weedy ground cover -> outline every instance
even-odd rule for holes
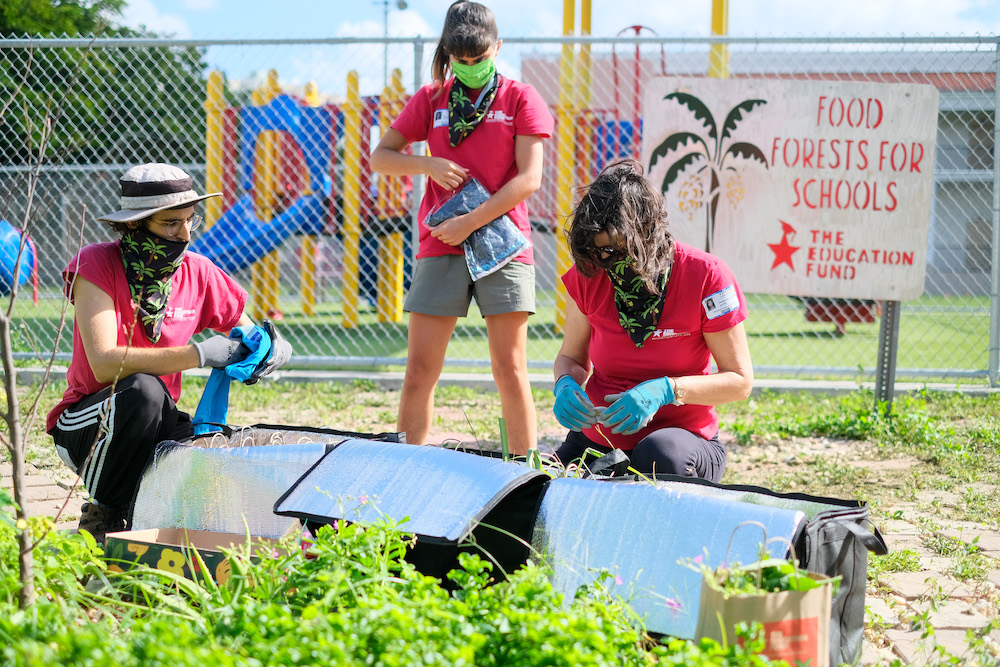
[[[0,663],[14,665],[241,665],[567,665],[728,665],[754,667],[771,664],[755,654],[762,646],[755,640],[723,647],[709,640],[699,643],[677,640],[657,642],[644,633],[632,613],[603,588],[603,578],[565,603],[552,587],[545,570],[530,564],[504,582],[490,586],[491,566],[477,556],[466,554],[450,576],[456,590],[450,592],[400,559],[413,537],[388,525],[365,528],[347,524],[322,528],[305,550],[290,542],[284,550],[258,554],[254,564],[246,551],[232,551],[232,573],[224,585],[216,584],[208,575],[194,582],[165,571],[138,568],[122,573],[109,571],[90,535],[49,534],[36,559],[39,601],[23,612],[16,608],[16,545],[10,520],[0,523]],[[38,519],[35,529],[45,529],[45,520]],[[0,494],[0,507],[10,501]]]
[[[598,597],[557,605],[540,569],[530,568],[501,587],[474,587],[452,599],[394,565],[374,578],[390,593],[361,586],[340,570],[362,567],[344,564],[324,575],[307,563],[268,560],[219,590],[200,582],[197,590],[148,574],[114,584],[114,593],[91,594],[80,583],[102,567],[84,544],[58,535],[39,552],[42,600],[37,609],[22,614],[11,607],[14,557],[8,532],[0,537],[4,555],[0,645],[20,644],[15,654],[59,663],[96,664],[99,658],[137,665],[136,650],[145,664],[268,664],[273,653],[290,664],[327,660],[347,664],[364,650],[385,656],[381,664],[410,664],[409,648],[420,647],[430,664],[459,664],[470,655],[430,628],[446,621],[465,638],[463,646],[523,638],[522,650],[538,650],[528,662],[475,662],[483,664],[565,664],[537,646],[589,645],[584,633],[607,634],[610,652],[572,655],[585,664],[719,664],[726,649],[676,644],[654,648],[626,621],[628,611]],[[887,577],[925,569],[928,558],[945,559],[946,577],[966,584],[989,623],[971,633],[961,650],[937,645],[929,614],[948,602],[948,592],[932,584],[921,599],[870,616],[866,637],[872,645],[887,647],[892,628],[914,632],[932,647],[931,664],[998,664],[1000,660],[989,634],[1000,635],[1000,593],[989,581],[1000,565],[977,541],[944,533],[958,523],[1000,533],[1000,396],[927,391],[896,397],[890,419],[875,415],[871,391],[839,395],[760,392],[748,401],[721,407],[722,437],[730,452],[724,483],[758,484],[767,488],[868,501],[876,525],[908,522],[920,533],[904,545],[883,556],[869,556],[869,603],[892,603]],[[399,396],[368,381],[342,383],[232,385],[229,420],[233,424],[275,423],[333,427],[359,431],[393,431]],[[439,387],[432,436],[478,442],[484,448],[499,448],[498,395],[455,386]],[[29,433],[28,460],[36,469],[56,475],[63,467],[37,421]],[[552,393],[535,391],[541,447],[554,447],[565,434],[552,415]],[[193,413],[205,381],[187,379],[181,408]],[[366,542],[367,568],[386,552],[389,536],[376,547]],[[418,629],[395,636],[386,628],[391,619],[404,619]],[[487,575],[480,565],[468,564],[461,576],[471,581]],[[328,617],[351,608],[351,630]],[[43,411],[58,400],[58,391],[49,389],[42,402]],[[471,595],[479,606],[457,610]],[[5,655],[2,662],[25,662]],[[493,659],[476,652],[475,661]]]

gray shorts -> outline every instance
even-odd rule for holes
[[[477,281],[473,281],[468,270],[464,255],[446,255],[421,258],[417,260],[411,285],[403,306],[404,311],[439,316],[466,317],[473,296],[483,316],[487,316],[515,312],[535,313],[535,266],[515,261],[511,261],[499,270]]]

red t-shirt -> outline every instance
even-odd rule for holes
[[[427,141],[430,155],[446,158],[463,167],[491,193],[495,193],[518,173],[515,156],[515,136],[551,136],[554,122],[546,104],[532,86],[503,77],[499,89],[485,117],[467,137],[455,147],[450,146],[448,123],[448,101],[453,77],[440,88],[435,84],[424,86],[410,100],[392,125],[410,143]],[[450,246],[433,237],[424,222],[428,214],[451,196],[452,192],[445,190],[431,179],[427,179],[426,189],[419,211],[419,237],[418,258],[464,253],[461,246]],[[507,214],[527,238],[530,232],[527,204],[523,201]],[[533,253],[530,247],[514,259],[526,263],[533,263]]]
[[[604,396],[625,391],[647,380],[667,376],[709,374],[711,354],[702,334],[706,332],[719,332],[731,328],[746,318],[748,313],[744,297],[731,271],[719,258],[685,244],[677,243],[674,264],[667,288],[667,294],[657,328],[641,348],[637,348],[619,322],[612,285],[605,272],[600,271],[588,279],[573,266],[561,277],[568,293],[592,326],[589,351],[593,372],[586,385],[586,392],[595,406],[607,406]],[[610,428],[584,430],[584,435],[596,443],[607,444],[601,433],[608,437],[615,447],[630,451],[645,435],[666,427],[681,427],[707,439],[714,437],[718,431],[718,415],[713,407],[693,405],[669,406],[660,409],[647,427],[632,435],[613,435]]]
[[[150,343],[141,324],[136,326],[131,345],[140,348],[161,348],[182,346],[189,343],[193,335],[208,329],[225,331],[233,328],[242,316],[247,297],[246,291],[224,272],[204,256],[187,250],[180,266],[174,274],[167,312],[162,325],[160,338],[155,345]],[[71,287],[75,274],[92,282],[112,297],[117,315],[118,346],[129,345],[129,332],[135,319],[135,308],[123,268],[119,241],[87,245],[71,260],[63,272],[64,290],[72,300]],[[89,364],[77,324],[74,320],[73,351],[67,375],[68,387],[61,401],[48,413],[46,429],[51,431],[64,409],[110,385],[96,380]],[[181,393],[181,372],[161,377],[176,402]]]

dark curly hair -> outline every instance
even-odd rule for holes
[[[641,276],[646,287],[653,293],[659,292],[659,282],[672,261],[673,239],[667,228],[667,216],[663,197],[644,176],[642,165],[633,158],[623,158],[608,164],[592,183],[580,189],[580,199],[572,214],[566,237],[576,266],[585,276],[591,276],[603,267],[595,256],[594,237],[606,232],[614,245],[621,247],[633,261],[633,268]]]
[[[125,235],[134,228],[142,226],[148,226],[149,221],[153,218],[150,216],[135,222],[135,227],[131,226],[131,223],[119,222],[111,222],[107,223],[110,228],[119,235]]]
[[[450,57],[463,58],[478,56],[498,42],[498,31],[494,15],[490,9],[479,3],[466,0],[457,0],[448,8],[442,33],[433,56],[432,67],[432,79],[439,84],[443,84],[451,70]]]

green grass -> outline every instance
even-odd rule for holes
[[[746,323],[752,357],[759,377],[787,377],[844,379],[846,375],[869,381],[877,364],[879,323],[847,325],[845,336],[834,336],[834,324],[805,322],[804,307],[786,296],[748,295],[750,316]],[[937,369],[957,372],[950,378],[966,385],[984,385],[988,359],[989,305],[988,297],[925,297],[903,304],[897,358],[897,380],[921,379],[919,373],[909,378],[905,369]],[[280,324],[283,335],[292,343],[296,356],[353,357],[361,359],[405,359],[407,348],[406,315],[401,323],[380,322],[373,307],[361,300],[356,326],[344,327],[342,305],[336,293],[330,293],[316,305],[316,315],[304,316],[297,300],[288,297],[279,303],[284,315]],[[37,307],[22,298],[15,313],[15,353],[53,349],[62,300],[52,291],[44,294]],[[539,310],[529,321],[528,356],[534,367],[548,367],[557,354],[562,338],[556,327],[555,293],[540,291],[537,296]],[[489,353],[485,322],[473,303],[467,318],[460,319],[449,347],[450,370],[467,370],[455,367],[459,360],[476,360],[468,370],[488,369]],[[71,334],[61,336],[59,351],[70,353]],[[962,376],[970,371],[981,372],[975,377]],[[824,372],[823,368],[843,369],[839,372]]]

